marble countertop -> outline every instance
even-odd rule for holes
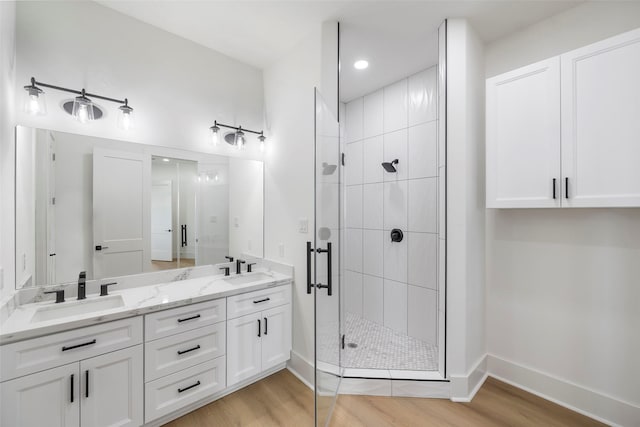
[[[261,274],[269,277],[245,284],[234,284],[226,281],[224,275],[209,276],[118,290],[112,288],[108,295],[120,295],[125,303],[121,307],[69,316],[59,319],[31,322],[39,307],[55,305],[50,301],[32,303],[17,306],[0,327],[0,345],[77,328],[172,308],[286,284],[291,282],[292,277],[275,271],[265,271],[261,269],[251,273],[245,273],[241,276]],[[67,299],[67,303],[71,302],[80,304],[102,298],[97,294],[87,294],[87,299],[78,302],[74,299]],[[226,279],[232,279],[239,276],[232,275]]]

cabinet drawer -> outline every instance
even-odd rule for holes
[[[192,330],[207,325],[213,324],[225,320],[225,298],[209,301],[154,313],[145,316],[145,340],[149,341],[187,331]]]
[[[248,293],[233,296],[227,298],[227,318],[230,319],[261,311],[262,310],[290,303],[291,297],[291,285],[285,285],[277,287],[265,289]]]
[[[178,371],[218,357],[225,354],[226,340],[226,321],[176,335],[145,343],[145,381],[150,381]]]
[[[142,343],[142,317],[137,317],[120,320],[60,333],[10,344],[0,347],[1,371],[1,380],[3,381],[98,355]]]
[[[216,393],[225,388],[225,357],[221,356],[215,359],[145,384],[145,423],[149,422]]]

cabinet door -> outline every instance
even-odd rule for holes
[[[80,414],[79,367],[77,362],[71,364],[29,375],[0,384],[1,408],[0,425],[5,426],[36,427],[78,427],[80,423]]]
[[[230,386],[255,375],[261,373],[261,352],[262,322],[261,313],[256,313],[227,321],[227,386]]]
[[[640,30],[635,30],[562,55],[562,167],[564,178],[568,178],[568,188],[563,188],[563,205],[574,207],[629,206],[640,206]]]
[[[140,426],[143,422],[143,368],[142,345],[136,346],[84,360],[80,362],[81,390],[81,423],[83,427],[120,426]]]
[[[560,202],[560,79],[559,58],[555,57],[488,79],[486,83],[486,124],[486,174],[487,208],[560,207]]]
[[[291,341],[291,304],[286,305],[263,311],[262,314],[263,329],[262,334],[262,370],[266,370],[290,359]]]

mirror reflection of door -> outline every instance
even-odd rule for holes
[[[151,228],[152,226],[151,239],[152,261],[173,261],[172,250],[173,226],[172,203],[172,181],[165,181],[163,182],[154,182],[152,186],[151,207]]]
[[[197,166],[196,161],[156,156],[152,156],[151,223],[151,260],[152,270],[162,270],[195,266],[195,221],[196,197],[198,181]]]

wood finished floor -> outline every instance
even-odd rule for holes
[[[344,426],[496,426],[604,426],[601,423],[494,379],[488,378],[471,403],[456,403],[443,399],[430,399],[344,395],[339,396],[332,418],[331,427]],[[313,392],[287,370],[283,370],[265,379],[216,401],[169,423],[165,427],[256,426],[313,426]]]

